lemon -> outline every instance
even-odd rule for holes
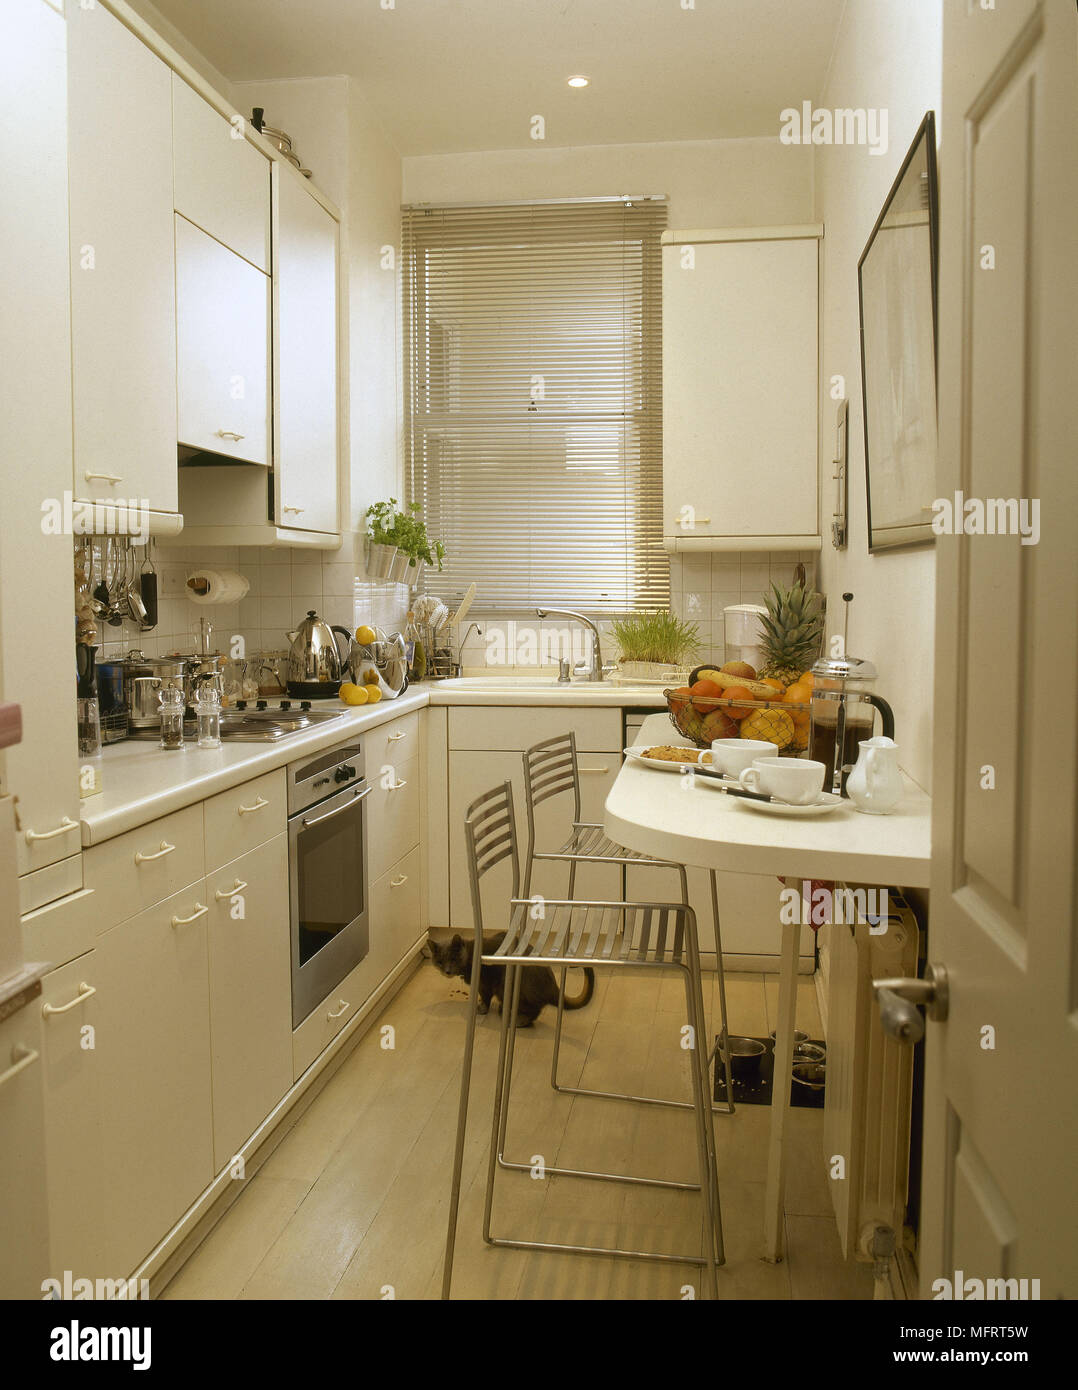
[[[362,645],[368,645],[376,641],[376,633],[370,626],[362,625],[356,629],[355,636],[355,640]]]
[[[368,687],[358,686],[350,682],[345,682],[340,686],[339,694],[342,701],[351,706],[360,706],[368,703],[370,696]]]
[[[381,700],[382,696],[381,690],[378,685],[370,684],[362,688],[366,693],[367,700],[371,703],[376,703]]]

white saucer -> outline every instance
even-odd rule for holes
[[[772,801],[760,801],[746,797],[732,798],[740,805],[756,811],[783,816],[814,816],[828,813],[847,803],[839,794],[828,792],[821,792],[817,802],[804,805]]]

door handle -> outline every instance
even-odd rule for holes
[[[336,816],[350,809],[359,801],[370,794],[371,788],[367,786],[346,804],[322,815],[314,818],[301,818],[301,823],[305,828],[313,826]]]
[[[230,430],[219,429],[214,432],[217,437],[230,440],[237,442],[241,441],[245,436],[241,433]]]
[[[891,978],[873,981],[873,992],[880,1010],[882,1026],[886,1034],[901,1042],[915,1044],[923,1038],[925,1030],[924,1017],[917,1006],[923,1005],[930,1020],[937,1022],[946,1022],[949,1006],[948,974],[942,965],[929,963],[925,965],[924,978]]]
[[[350,1003],[341,999],[339,1008],[335,1011],[329,1011],[327,1014],[327,1021],[334,1020],[343,1015],[350,1007]]]
[[[250,805],[239,804],[238,809],[238,815],[253,813],[264,808],[270,804],[268,800],[258,795],[254,804]]]
[[[158,851],[151,853],[136,852],[134,859],[135,864],[140,865],[141,863],[159,859],[175,851],[176,846],[163,840]]]
[[[46,1002],[42,1007],[42,1013],[45,1017],[66,1013],[96,993],[96,988],[83,981],[79,983],[77,995],[64,1006],[55,1006]]]
[[[12,1079],[20,1072],[34,1063],[39,1057],[39,1053],[35,1050],[16,1044],[11,1050],[12,1065],[0,1073],[0,1086]]]
[[[196,909],[191,915],[186,917],[174,916],[171,919],[171,926],[176,927],[189,924],[204,915],[209,911],[208,907],[196,902]]]
[[[231,898],[237,894],[247,889],[248,883],[237,878],[232,888],[225,891],[215,890],[215,900],[220,901]]]
[[[51,839],[77,828],[78,823],[65,816],[62,820],[60,826],[47,832],[37,832],[33,830],[24,831],[26,842],[31,843],[38,841]]]

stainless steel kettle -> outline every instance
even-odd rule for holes
[[[293,631],[286,634],[291,643],[287,667],[286,683],[289,694],[298,698],[318,698],[337,694],[346,668],[353,634],[339,625],[330,625],[318,616],[315,610],[309,610],[306,619]],[[335,637],[337,632],[347,640],[342,652]]]

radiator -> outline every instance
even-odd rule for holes
[[[824,1152],[830,1175],[829,1183],[843,1254],[848,1259],[875,1260],[900,1245],[907,1199],[914,1049],[885,1035],[872,993],[872,979],[917,975],[919,931],[915,916],[898,890],[889,889],[885,931],[882,917],[872,929],[860,911],[846,914],[852,925],[834,922],[829,928],[827,1079],[825,1095]]]

